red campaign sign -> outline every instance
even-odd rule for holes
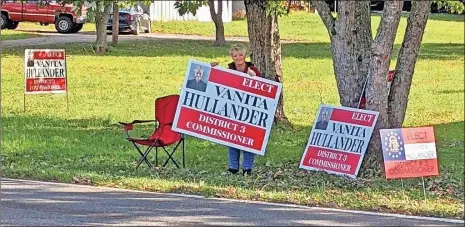
[[[252,77],[244,73],[219,67],[211,67],[210,64],[190,59],[182,88],[172,128],[175,131],[195,137],[264,156],[269,136],[282,87],[281,83],[258,77]]]
[[[312,128],[307,145],[301,160],[300,167],[308,170],[325,171],[329,173],[340,175],[345,175],[352,178],[356,178],[365,154],[378,117],[378,112],[346,107],[339,107],[327,105],[320,105],[315,123]]]
[[[229,142],[230,143],[237,144],[246,147],[258,150],[261,149],[266,130],[239,122],[230,120],[226,118],[220,117],[185,107],[181,107],[181,113],[178,122],[178,127],[185,130],[195,131],[201,135],[211,137]]]
[[[385,162],[386,179],[407,178],[411,178],[424,176],[439,176],[439,171],[437,161],[437,159],[426,159],[422,160],[398,161],[389,162]]]
[[[34,51],[34,55],[33,55],[35,60],[63,60],[65,59],[65,55],[64,51],[55,51],[52,50],[48,51]]]
[[[275,99],[278,90],[278,86],[265,82],[251,78],[247,78],[239,77],[226,71],[213,68],[212,67],[210,76],[209,81],[228,86],[244,91],[253,93],[262,96]]]
[[[338,109],[334,109],[331,115],[331,120],[360,125],[372,127],[373,126],[375,122],[376,116],[375,114],[364,113],[351,111],[349,110]]]
[[[24,63],[25,81],[25,93],[28,94],[55,93],[67,93],[67,82],[66,59],[66,55],[65,50],[27,49],[25,51]]]
[[[357,154],[342,152],[335,150],[310,146],[306,152],[310,155],[305,156],[303,162],[306,166],[331,172],[348,174],[350,175],[354,175],[361,156]]]
[[[66,79],[64,78],[58,78],[46,79],[38,78],[34,78],[32,79],[27,79],[26,82],[26,92],[28,93],[41,92],[49,92],[57,90],[61,90],[66,91]]]
[[[407,128],[385,129],[380,129],[380,136],[382,147],[386,177],[388,179],[417,177],[428,176],[435,176],[439,175],[439,169],[438,165],[434,131],[433,127],[420,127],[416,128]]]

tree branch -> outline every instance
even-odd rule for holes
[[[332,15],[329,7],[326,3],[325,1],[313,1],[313,3],[317,10],[322,20],[328,31],[329,36],[331,37],[336,34],[336,31],[334,27],[335,19],[333,15]]]
[[[403,42],[397,60],[395,77],[391,85],[391,91],[388,100],[388,104],[389,124],[393,127],[402,127],[408,103],[408,98],[417,59],[428,18],[432,1],[413,1],[411,11],[407,21],[407,24]]]
[[[214,0],[209,0],[208,3],[209,8],[211,16],[211,17],[215,17],[216,15],[215,7],[214,2]]]
[[[374,41],[374,46],[385,44],[390,46],[394,43],[395,35],[397,32],[397,30],[403,5],[403,1],[385,1],[384,8],[383,12],[378,29],[377,34]]]

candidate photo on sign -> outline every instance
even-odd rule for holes
[[[192,89],[203,92],[205,92],[207,87],[208,80],[210,72],[210,68],[205,66],[203,66],[196,64],[192,64],[190,70],[188,80],[186,86],[187,88]]]
[[[27,55],[27,67],[34,67],[34,59],[33,52],[31,51],[29,51]]]
[[[330,108],[323,108],[325,107],[321,108],[320,114],[319,114],[316,125],[315,124],[315,129],[326,130],[327,126],[328,126],[330,117],[332,112],[332,109]]]

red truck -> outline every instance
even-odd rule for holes
[[[86,21],[86,10],[82,8],[79,16],[76,12],[75,13],[73,4],[63,4],[53,0],[1,0],[1,16],[0,21],[1,29],[16,29],[20,21],[21,22],[38,22],[42,25],[54,24],[57,31],[61,33],[75,33],[80,31]]]

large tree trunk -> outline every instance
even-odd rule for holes
[[[119,8],[117,2],[113,2],[113,15],[112,32],[112,45],[116,47],[118,45],[119,31]]]
[[[419,48],[426,23],[431,1],[415,1],[409,18],[404,40],[399,56],[396,71],[396,76],[389,93],[387,79],[393,46],[399,22],[403,1],[390,1],[386,2],[376,38],[372,41],[370,26],[370,18],[369,1],[340,1],[338,8],[338,17],[336,18],[332,15],[328,6],[324,1],[313,1],[314,5],[317,9],[322,20],[327,29],[331,42],[334,69],[340,98],[340,103],[344,106],[357,107],[364,84],[366,83],[367,109],[379,111],[380,115],[371,140],[369,148],[362,165],[361,172],[361,177],[370,177],[377,176],[382,173],[382,155],[380,147],[379,129],[395,127],[401,127],[404,118],[412,76]]]
[[[403,1],[387,1],[384,5],[383,13],[375,40],[372,44],[372,51],[370,75],[369,75],[366,88],[367,106],[367,110],[374,110],[379,112],[378,120],[374,128],[374,132],[371,138],[368,150],[365,155],[360,174],[363,177],[380,176],[383,171],[380,164],[383,163],[382,152],[379,129],[389,128],[388,114],[387,110],[388,104],[388,94],[389,90],[387,84],[387,79],[393,47],[399,23],[403,5]]]
[[[413,1],[411,11],[407,21],[407,25],[403,41],[396,64],[396,74],[391,86],[391,91],[389,95],[388,104],[389,124],[391,127],[398,128],[402,127],[407,107],[409,93],[414,72],[416,62],[419,52],[422,39],[427,22],[432,1]]]
[[[333,64],[341,105],[349,107],[357,107],[369,70],[371,51],[371,43],[372,39],[371,30],[371,22],[369,1],[341,1],[338,5],[338,19],[334,18],[330,11],[329,6],[323,1],[315,1],[314,4],[327,29],[330,36]]]
[[[267,0],[245,0],[248,29],[249,39],[252,53],[251,58],[253,62],[267,78],[273,80],[283,83],[282,63],[281,54],[281,47],[278,23],[278,16],[274,14],[267,14]],[[280,97],[275,115],[275,122],[281,122],[287,124],[289,123],[284,111],[283,89],[282,93]]]
[[[209,0],[208,3],[210,11],[211,17],[215,25],[216,35],[216,39],[214,43],[214,46],[222,46],[226,44],[224,33],[224,26],[222,18],[223,10],[223,4],[222,0],[218,0],[218,7],[217,5],[218,10],[216,12],[215,7],[214,0]]]
[[[95,46],[94,44],[94,49],[97,54],[101,54],[106,52],[108,48],[107,37],[106,29],[111,9],[112,3],[111,1],[107,1],[103,2],[97,2],[96,13],[95,12],[96,16],[95,15],[96,21],[96,37],[97,35]],[[103,10],[102,7],[102,3],[103,5]]]

